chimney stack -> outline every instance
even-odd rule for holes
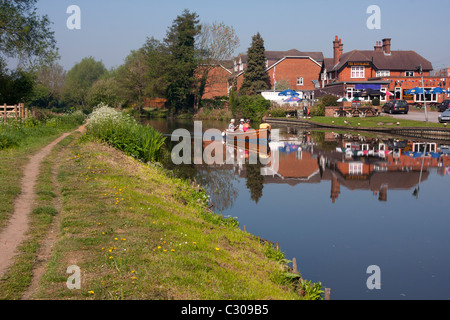
[[[374,51],[376,52],[380,52],[384,49],[383,48],[380,41],[377,41],[376,44],[376,46],[374,46]]]
[[[390,38],[386,38],[382,40],[383,45],[381,46],[383,46],[383,50],[386,55],[390,55],[391,53],[391,40]]]
[[[334,61],[334,65],[338,64],[339,63],[339,59],[341,55],[343,52],[343,44],[341,43],[341,39],[338,39],[338,37],[336,34],[335,39],[333,42],[333,48],[334,56],[333,54]]]

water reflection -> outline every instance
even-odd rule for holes
[[[427,180],[430,173],[429,169],[436,168],[439,175],[450,175],[450,148],[448,142],[425,141],[357,133],[342,133],[330,131],[317,131],[288,127],[283,127],[276,138],[262,148],[263,152],[257,152],[256,148],[230,145],[222,141],[212,141],[203,136],[202,146],[204,151],[211,143],[218,143],[223,160],[218,163],[208,164],[208,155],[203,155],[205,162],[201,164],[190,164],[174,165],[167,162],[166,167],[175,171],[181,177],[194,179],[210,192],[210,201],[216,211],[222,211],[233,207],[234,201],[239,192],[235,183],[240,179],[245,179],[247,189],[250,191],[250,199],[256,203],[263,197],[264,185],[273,184],[286,184],[293,186],[300,184],[330,183],[329,199],[333,203],[339,200],[342,187],[352,191],[359,190],[370,192],[381,201],[388,201],[388,193],[393,190],[412,190],[413,197],[418,197],[421,183]],[[180,126],[189,130],[194,129],[191,120],[180,122],[150,122],[162,132],[169,133]],[[225,126],[223,122],[211,121],[202,127],[205,131],[209,128]],[[168,138],[169,148],[174,147]],[[215,153],[209,156],[216,157]]]
[[[258,156],[258,163],[250,163],[251,151],[221,144],[223,152],[233,160],[229,163],[210,165],[180,165],[171,167],[181,175],[194,179],[209,191],[214,211],[237,217],[241,226],[246,226],[249,232],[278,243],[288,259],[295,257],[300,261],[300,270],[306,279],[321,282],[332,289],[332,299],[447,299],[450,276],[450,237],[448,233],[450,218],[446,209],[450,170],[450,149],[448,141],[411,139],[374,134],[307,130],[293,127],[279,127],[279,137],[270,141],[268,153],[273,162]],[[382,274],[382,290],[369,290],[366,285],[367,267],[374,264],[380,266]],[[192,131],[192,121],[180,123],[159,123],[159,129],[168,134],[177,128],[182,127]],[[226,122],[203,124],[203,128],[224,128]]]
[[[280,135],[280,141],[270,141],[269,146],[269,153],[272,158],[276,157],[278,164],[277,170],[272,170],[272,161],[267,165],[248,163],[248,155],[252,151],[237,148],[233,149],[228,148],[226,152],[234,152],[233,159],[238,159],[232,165],[217,166],[214,170],[232,168],[233,174],[246,179],[246,186],[250,190],[251,200],[257,202],[263,195],[264,184],[288,184],[292,186],[307,183],[330,183],[329,197],[333,203],[338,202],[341,186],[351,190],[363,190],[371,193],[381,201],[388,201],[388,193],[393,190],[414,190],[413,195],[417,197],[419,192],[420,184],[428,179],[430,168],[437,168],[438,174],[445,175],[450,173],[450,161],[448,145],[440,142],[411,140],[395,138],[370,136],[355,134],[313,131],[296,131],[294,135],[291,128]],[[232,202],[229,191],[222,194],[228,199],[221,199],[222,193],[218,192],[213,194],[212,201],[221,203]]]

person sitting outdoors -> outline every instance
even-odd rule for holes
[[[238,127],[238,131],[239,130],[243,131],[244,123],[245,123],[244,119],[240,119],[240,123]]]
[[[230,123],[228,127],[228,131],[233,132],[235,131],[235,119],[231,119]]]
[[[269,134],[271,130],[271,126],[270,124],[266,122],[266,118],[264,116],[262,120],[259,128],[262,129],[267,129],[268,131]]]
[[[243,131],[246,132],[251,128],[250,124],[250,120],[248,118],[245,122],[245,124],[243,126]]]

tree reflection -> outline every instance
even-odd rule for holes
[[[197,181],[209,192],[210,198],[210,204],[212,205],[215,212],[225,210],[232,207],[238,194],[238,190],[234,186],[233,182],[237,180],[236,176],[234,174],[234,170],[224,166],[213,166],[203,165],[197,167]]]
[[[257,203],[263,194],[263,190],[264,176],[260,174],[262,166],[259,162],[256,164],[245,164],[246,174],[246,185],[250,192],[251,198],[253,200]]]

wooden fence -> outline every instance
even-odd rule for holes
[[[19,103],[21,104],[10,106],[6,105],[5,103],[2,107],[0,104],[0,119],[2,119],[6,123],[9,117],[10,118],[18,119],[27,118],[28,116],[28,112],[23,103]]]

